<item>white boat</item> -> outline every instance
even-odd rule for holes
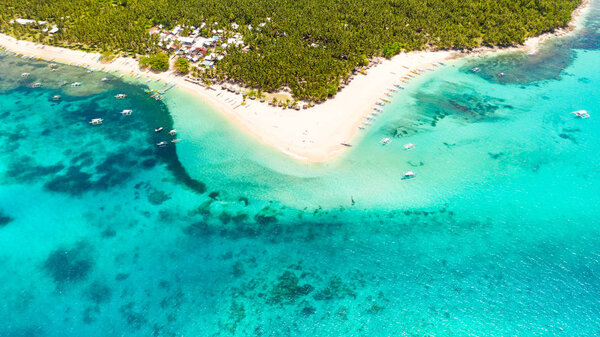
[[[589,113],[585,110],[580,110],[572,112],[575,116],[577,118],[585,119],[590,117]]]
[[[132,110],[130,109],[125,109],[127,110],[122,110],[121,113],[121,115],[126,116],[128,116],[132,114]]]
[[[481,69],[479,67],[475,67],[470,70],[473,72],[480,72]]]
[[[386,145],[390,143],[391,139],[387,137],[385,138],[384,138],[379,142],[383,145]]]
[[[100,80],[104,82],[109,81],[109,79],[110,78],[105,77]]]
[[[163,127],[157,127],[157,129],[156,127],[154,131],[156,132],[159,132],[163,130]]]
[[[92,125],[99,125],[103,123],[103,119],[101,118],[96,118],[92,119],[89,123]]]
[[[411,179],[417,176],[416,175],[414,172],[410,171],[406,172],[405,172],[402,178],[404,180],[409,179]]]
[[[173,129],[169,131],[169,134],[172,135],[176,135],[177,133],[178,132],[174,129]]]
[[[58,101],[62,98],[61,97],[60,95],[56,95],[54,96],[53,97],[53,101]]]
[[[406,144],[403,146],[405,150],[410,150],[414,148],[415,146],[415,145],[411,143],[407,143],[409,144]]]
[[[169,144],[165,141],[162,141],[156,144],[158,147],[164,147]]]
[[[70,85],[73,87],[77,87],[82,85],[82,83],[80,82],[75,82]]]
[[[372,109],[379,112],[383,112],[383,109],[381,108],[376,106],[377,107],[375,107]]]
[[[114,96],[115,98],[119,99],[123,99],[127,97],[125,94],[118,94]]]
[[[171,140],[171,143],[177,143],[181,141],[181,139],[175,139]]]
[[[35,83],[31,86],[34,88],[38,88],[42,86],[42,84],[38,82],[39,83]]]
[[[25,78],[30,76],[30,73],[24,72],[26,73],[23,73],[22,72],[21,77]]]
[[[377,101],[376,104],[382,106],[385,104],[383,101]]]

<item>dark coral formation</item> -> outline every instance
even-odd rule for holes
[[[55,250],[50,253],[43,265],[43,269],[52,277],[57,286],[62,286],[69,283],[79,282],[86,279],[93,268],[94,262],[90,252],[90,248],[85,242],[80,242],[73,247],[67,248],[62,247]]]

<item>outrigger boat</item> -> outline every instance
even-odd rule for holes
[[[114,96],[115,98],[119,99],[123,99],[127,97],[126,94],[118,94]]]
[[[125,109],[127,110],[122,110],[121,113],[121,115],[126,116],[128,116],[132,114],[132,110],[130,109]]]
[[[402,179],[404,180],[411,179],[416,177],[416,174],[414,172],[410,171],[404,173]]]
[[[387,138],[383,138],[380,142],[382,145],[386,145],[390,143],[389,142],[392,140],[390,138],[386,137]]]
[[[406,144],[403,146],[405,150],[410,150],[414,148],[415,146],[415,145],[411,143],[407,143],[409,144]]]
[[[154,131],[156,132],[159,132],[163,130],[163,127],[157,127],[157,129],[156,127]]]
[[[590,117],[589,113],[585,110],[580,110],[572,112],[575,116],[577,118],[585,119]]]
[[[92,119],[89,123],[92,125],[101,125],[103,123],[103,119],[101,118],[96,118]]]

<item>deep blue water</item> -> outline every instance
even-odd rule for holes
[[[211,109],[183,92],[170,91],[162,103],[147,97],[144,82],[100,81],[105,75],[63,65],[51,73],[47,64],[0,53],[0,232],[0,336],[589,336],[600,335],[600,169],[597,155],[600,150],[600,64],[598,6],[596,2],[585,28],[570,37],[552,40],[536,56],[517,53],[461,60],[419,77],[402,90],[358,145],[337,160],[324,164],[299,164],[241,134]],[[178,128],[181,143],[157,149],[156,142],[173,139],[165,131]],[[593,117],[585,120],[573,119],[570,111],[587,109]],[[407,182],[398,178],[405,170],[417,171],[417,178]],[[62,80],[83,82],[82,87],[58,86]],[[392,143],[382,148],[379,139],[393,135]],[[104,118],[102,126],[88,125],[90,118]],[[416,143],[415,150],[403,151],[403,143]],[[132,116],[120,116],[122,109],[133,109]],[[118,93],[128,94],[124,101],[113,98]],[[469,71],[475,65],[483,69],[480,74]],[[30,88],[34,82],[43,82],[43,88]],[[494,74],[502,71],[508,74],[499,80]]]

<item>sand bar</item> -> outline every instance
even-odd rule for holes
[[[381,98],[386,98],[385,93],[404,77],[420,70],[432,68],[447,60],[458,57],[498,51],[498,48],[483,48],[467,53],[457,51],[429,51],[402,53],[369,69],[367,75],[358,74],[346,87],[333,98],[312,108],[297,111],[292,109],[286,110],[248,99],[246,105],[241,105],[242,96],[221,89],[213,90],[186,81],[185,77],[171,71],[162,73],[143,72],[144,76],[172,83],[199,96],[228,117],[231,121],[263,142],[298,160],[317,162],[327,161],[347,149],[342,143],[352,144],[361,130],[358,128],[363,125],[368,132],[368,125],[363,124],[368,116]],[[132,58],[119,57],[109,63],[100,63],[100,54],[42,45],[27,41],[19,40],[4,34],[0,34],[0,46],[19,54],[36,57],[57,62],[88,67],[99,70],[115,71],[130,75],[140,73],[137,61]],[[563,35],[579,26],[590,3],[585,0],[573,14],[573,18],[568,27],[553,33],[531,38],[522,46],[501,50],[508,51],[523,49],[535,52],[539,44],[552,36]]]

